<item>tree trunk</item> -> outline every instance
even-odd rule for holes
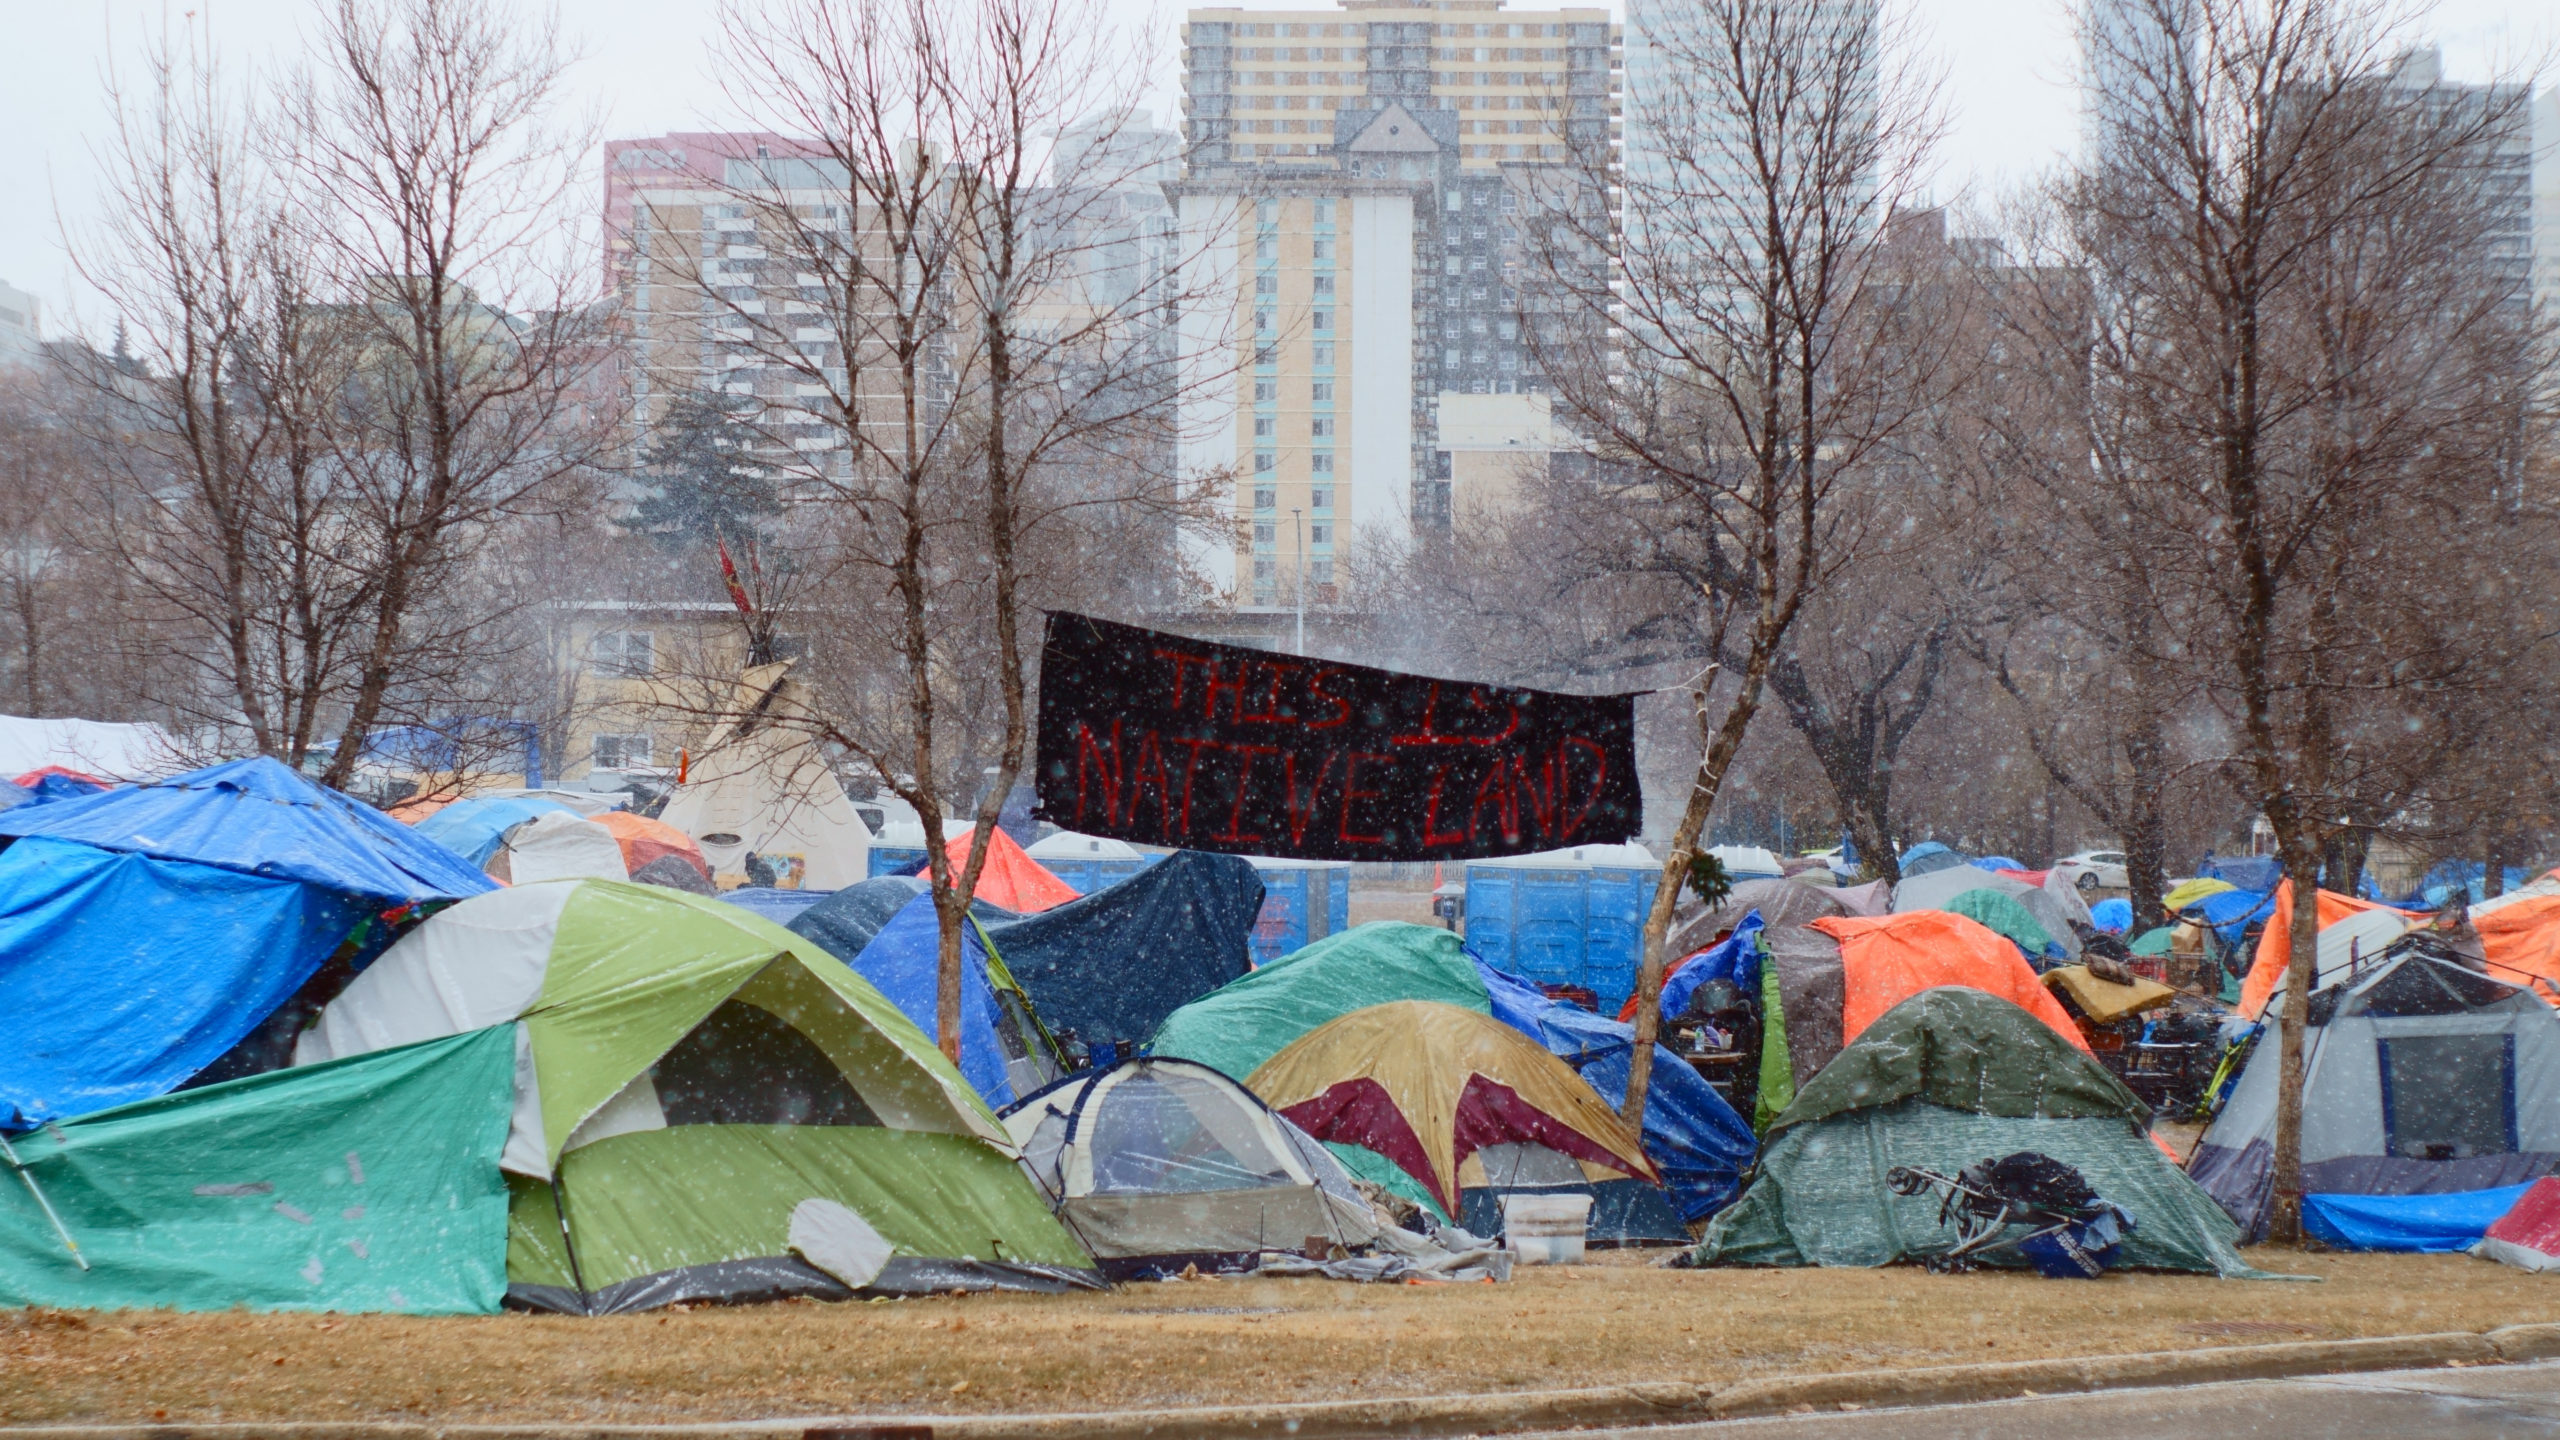
[[[2288,876],[2293,896],[2280,1027],[2280,1063],[2270,1240],[2276,1244],[2299,1245],[2302,1240],[2301,1138],[2306,1022],[2316,962],[2318,923],[2318,888],[2309,880],[2316,872],[2317,847],[2295,822],[2279,822],[2279,845]]]

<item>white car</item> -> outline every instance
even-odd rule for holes
[[[2051,869],[2070,873],[2076,886],[2083,890],[2128,888],[2126,857],[2122,852],[2107,850],[2088,850],[2055,861]]]

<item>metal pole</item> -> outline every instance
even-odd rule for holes
[[[1305,600],[1304,589],[1306,568],[1302,510],[1292,507],[1296,578],[1295,627],[1295,653],[1301,656],[1305,654]]]
[[[30,1172],[9,1143],[5,1135],[0,1135],[0,1153],[16,1171],[31,1193],[80,1268],[84,1271],[90,1270],[89,1264],[81,1254],[76,1243]]]

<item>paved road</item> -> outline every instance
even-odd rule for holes
[[[2560,1363],[2458,1370],[2433,1369],[2297,1380],[2240,1382],[2167,1389],[2143,1389],[1949,1407],[1815,1415],[1609,1432],[1610,1440],[1967,1440],[1971,1437],[2033,1437],[2037,1440],[2157,1440],[2170,1436],[2322,1437],[2326,1440],[2419,1436],[2429,1440],[2488,1440],[2492,1437],[2560,1437]]]

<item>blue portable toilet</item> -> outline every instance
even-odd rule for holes
[[[1351,869],[1349,862],[1255,857],[1246,857],[1265,887],[1265,899],[1249,940],[1255,965],[1259,966],[1347,928]]]
[[[1465,874],[1465,934],[1468,948],[1488,964],[1539,984],[1581,986],[1596,995],[1601,1013],[1614,1015],[1635,988],[1645,917],[1660,878],[1661,862],[1640,844],[1602,844],[1467,863]]]
[[[1127,878],[1163,859],[1167,852],[1144,852],[1124,841],[1062,830],[1043,837],[1028,847],[1026,853],[1082,895],[1089,895]]]

